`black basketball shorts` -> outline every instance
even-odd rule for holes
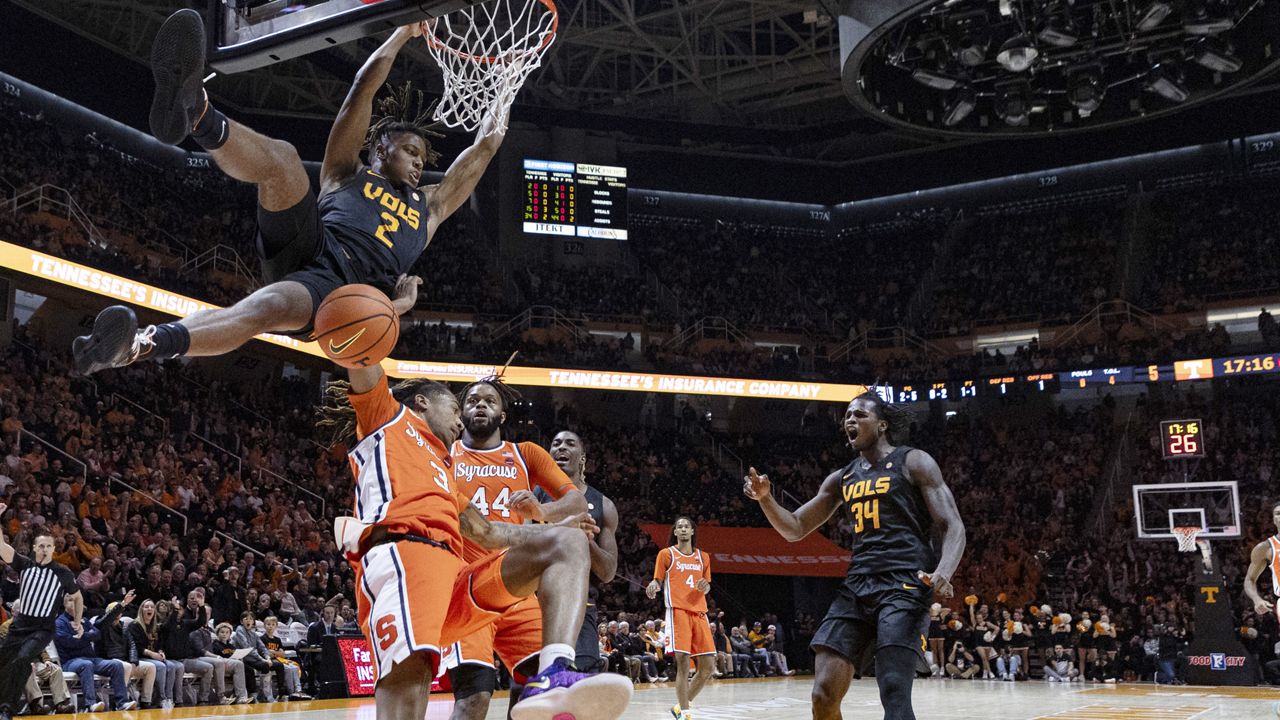
[[[811,649],[828,648],[856,663],[873,641],[876,649],[889,646],[909,648],[916,651],[923,659],[929,622],[929,606],[933,591],[921,581],[912,570],[871,575],[850,575],[846,577],[811,643]]]
[[[309,190],[305,197],[291,208],[278,212],[268,211],[259,206],[257,244],[262,263],[263,278],[266,284],[284,281],[298,282],[308,289],[312,301],[312,316],[322,300],[336,289],[345,285],[362,282],[352,269],[348,256],[339,243],[324,226],[314,192]],[[306,338],[311,334],[314,325],[309,321],[307,326],[286,334]]]

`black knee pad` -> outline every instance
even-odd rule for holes
[[[448,672],[453,693],[456,699],[461,699],[485,692],[491,693],[495,691],[497,683],[496,671],[492,668],[480,665],[470,664],[462,664],[455,668],[451,668]]]

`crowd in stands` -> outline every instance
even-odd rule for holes
[[[1280,191],[1273,182],[1245,186],[1235,185],[1170,191],[1155,195],[1151,211],[1152,223],[1145,231],[1151,251],[1138,304],[1157,312],[1172,312],[1202,308],[1208,299],[1216,297],[1246,297],[1273,294],[1280,285],[1280,270],[1273,261],[1280,249],[1280,234],[1276,229],[1280,216]]]
[[[890,327],[919,335],[961,335],[981,326],[1027,318],[1048,326],[1075,321],[1101,301],[1127,295],[1139,306],[1170,312],[1203,307],[1208,297],[1266,295],[1280,288],[1275,262],[1275,184],[1262,179],[1248,184],[1156,192],[1145,206],[1143,222],[1134,222],[1124,203],[1110,200],[1064,208],[988,210],[980,215],[928,207],[890,220],[846,226],[840,232],[730,220],[634,214],[626,262],[575,268],[539,261],[504,262],[478,216],[466,207],[445,223],[414,271],[427,279],[419,294],[420,310],[461,313],[472,320],[442,332],[438,324],[419,321],[406,329],[397,352],[404,357],[498,362],[519,345],[526,361],[567,367],[653,369],[685,373],[794,377],[797,372],[817,372],[849,380],[917,381],[1012,369],[1042,369],[1131,359],[1141,363],[1194,355],[1210,330],[1158,330],[1118,321],[1099,339],[1046,349],[1029,346],[1012,358],[992,354],[952,357],[898,342],[895,354],[872,352]],[[6,201],[47,183],[55,201],[73,200],[94,230],[47,203],[18,203],[0,212],[0,232],[11,241],[217,303],[228,305],[252,289],[257,268],[253,191],[210,167],[164,168],[118,150],[96,134],[56,126],[0,97],[0,141],[4,144],[0,194]],[[531,306],[550,306],[570,322],[626,318],[638,330],[676,334],[707,317],[724,318],[735,331],[721,343],[644,344],[638,353],[612,337],[575,333],[533,338],[519,331],[493,335],[493,329]],[[742,342],[738,331],[750,336],[771,330],[807,335],[799,347],[769,349]],[[217,246],[217,262],[187,262]],[[1142,229],[1131,250],[1123,238]],[[1128,270],[1149,265],[1145,274]]]
[[[1100,302],[1113,296],[1112,289],[1121,237],[1123,206],[1103,206],[984,216],[959,222],[954,239],[949,269],[935,277],[925,329],[930,334],[967,335],[976,326],[989,326],[1030,319],[1050,324],[1068,323],[1082,316]]]
[[[55,558],[74,572],[104,640],[68,651],[108,659],[120,650],[112,629],[124,615],[135,653],[124,678],[139,677],[139,700],[156,705],[198,701],[235,702],[254,697],[254,683],[271,675],[278,696],[302,694],[301,676],[283,668],[281,634],[298,643],[306,626],[354,630],[352,575],[327,538],[327,520],[350,501],[344,452],[312,443],[311,392],[293,381],[206,383],[197,364],[143,364],[85,380],[69,375],[64,354],[48,350],[20,326],[0,365],[0,497],[12,507],[3,529],[19,548],[43,527],[55,537]],[[956,600],[938,611],[932,655],[939,675],[1083,678],[1178,680],[1177,653],[1194,630],[1185,583],[1191,561],[1167,548],[1134,543],[1131,510],[1121,501],[1108,517],[1104,461],[1118,450],[1117,418],[1111,402],[1071,410],[1031,404],[995,412],[919,418],[912,442],[936,454],[968,527],[969,547],[954,584],[975,606]],[[709,452],[692,416],[674,428],[582,427],[592,446],[586,477],[616,502],[620,514],[618,579],[601,590],[601,648],[613,668],[641,682],[670,676],[670,659],[658,651],[662,608],[643,594],[657,548],[640,524],[686,514],[703,524],[760,526],[759,510],[736,491],[737,478]],[[1158,480],[1165,471],[1146,427],[1170,413],[1203,414],[1212,453],[1196,479],[1242,479],[1242,497],[1261,497],[1272,482],[1277,456],[1277,401],[1246,386],[1218,391],[1212,399],[1152,397],[1143,401],[1130,431],[1138,451],[1134,482]],[[789,673],[812,662],[804,650],[815,619],[752,616],[735,602],[728,617],[716,610],[717,673],[740,676]],[[848,462],[848,450],[832,422],[819,421],[808,435],[724,437],[748,463],[767,469],[788,505],[808,499],[828,472]],[[1241,610],[1242,635],[1266,662],[1275,658],[1276,621]],[[1220,545],[1228,584],[1239,584],[1246,559],[1243,543]],[[209,657],[251,645],[263,662],[218,663]],[[208,631],[192,648],[169,644],[182,623]],[[190,696],[172,686],[177,661],[197,678]],[[824,530],[838,545],[849,542],[848,522],[838,514]],[[1247,508],[1246,538],[1259,539],[1267,530],[1255,508]],[[18,590],[7,567],[0,576],[0,596],[12,603]],[[1071,630],[1045,631],[1062,612],[1077,618]],[[1111,487],[1116,498],[1127,498],[1127,487]]]

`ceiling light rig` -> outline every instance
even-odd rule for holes
[[[1029,135],[1070,132],[1112,126],[1182,109],[1207,100],[1280,68],[1280,4],[1251,0],[846,0],[843,29],[841,36],[844,85],[852,101],[863,110],[890,123],[941,135]]]

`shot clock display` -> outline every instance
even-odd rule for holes
[[[627,239],[627,193],[625,168],[592,164],[524,159],[525,193],[523,215],[523,230],[527,233],[621,240]]]
[[[1204,457],[1205,451],[1202,434],[1202,423],[1200,419],[1161,421],[1160,426],[1163,454],[1164,460],[1194,457]]]

